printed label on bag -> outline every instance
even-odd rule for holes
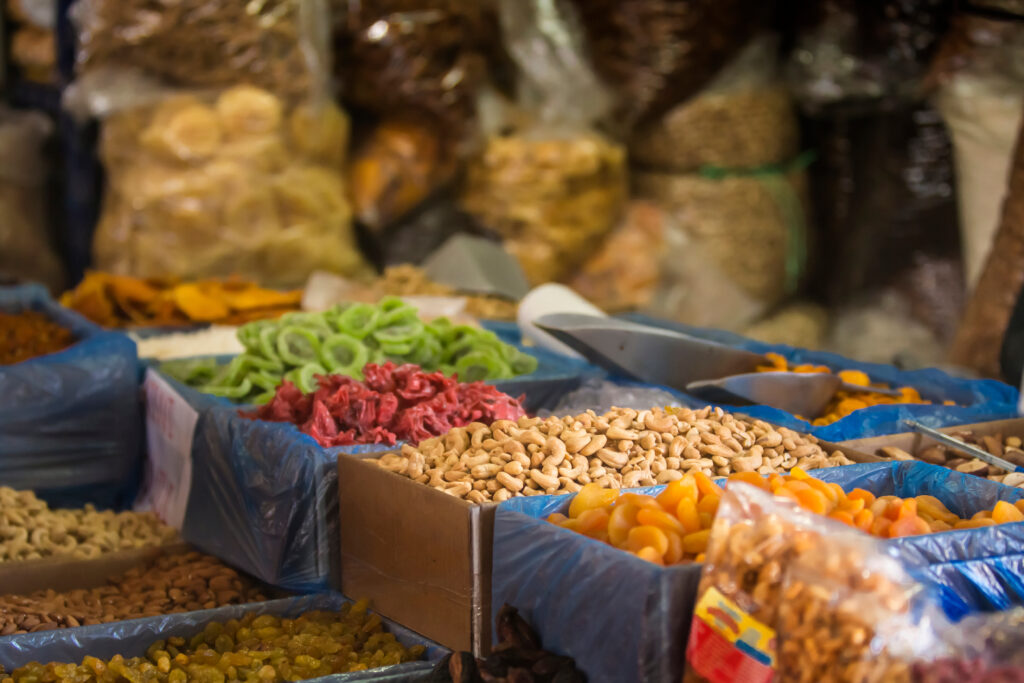
[[[143,490],[135,509],[139,511],[152,511],[165,523],[180,530],[183,524],[192,480],[192,445],[198,414],[174,389],[153,370],[149,369],[143,386],[146,399],[147,460]]]
[[[713,586],[699,598],[693,618],[687,651],[687,662],[703,678],[714,683],[768,683],[772,680],[775,661],[776,639],[775,631],[752,617]]]

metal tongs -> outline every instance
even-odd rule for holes
[[[913,420],[906,420],[905,423],[911,430],[929,437],[938,442],[958,452],[1009,472],[1024,472],[1024,468],[1016,465],[1002,458],[991,454],[984,450],[961,441],[953,437],[923,425]]]
[[[838,390],[875,391],[897,396],[899,391],[851,385],[832,373],[759,372],[755,369],[766,362],[762,355],[670,330],[611,318],[578,314],[548,314],[537,319],[534,324],[578,352],[591,362],[604,368],[644,382],[676,388],[709,401],[738,405],[759,404],[770,405],[795,415],[815,416],[821,413]]]

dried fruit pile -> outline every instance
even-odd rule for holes
[[[377,306],[358,303],[336,307],[324,313],[290,313],[275,321],[259,321],[241,327],[237,336],[247,351],[219,370],[213,361],[169,363],[162,366],[168,373],[205,392],[248,403],[263,404],[275,398],[277,386],[288,380],[306,394],[316,391],[316,375],[343,375],[362,380],[366,364],[389,362],[417,365],[427,372],[440,371],[468,382],[505,379],[533,372],[538,367],[536,359],[500,341],[494,333],[465,325],[454,325],[443,317],[426,324],[420,320],[415,308],[397,298],[385,298]]]
[[[242,415],[254,419],[294,423],[324,447],[358,444],[395,444],[398,439],[415,443],[476,421],[514,420],[525,414],[519,401],[483,383],[461,383],[438,372],[427,374],[414,365],[395,366],[392,362],[383,365],[369,364],[362,369],[366,380],[361,382],[342,375],[318,376],[319,387],[315,392],[305,394],[292,383],[286,382],[279,387],[273,400],[256,411]]]
[[[901,404],[931,404],[931,401],[923,399],[914,387],[899,387],[900,396],[893,396],[872,391],[872,387],[888,389],[888,385],[881,383],[873,384],[867,374],[858,370],[844,370],[836,373],[846,383],[864,387],[863,391],[854,392],[843,390],[838,391],[827,406],[821,416],[810,418],[798,416],[816,426],[823,426],[831,424],[858,410],[876,405]],[[785,371],[803,373],[828,373],[832,372],[828,367],[809,364],[791,366],[783,356],[772,352],[765,354],[768,364],[760,366],[756,369],[761,372],[776,372]],[[943,405],[955,405],[954,401],[945,401]]]
[[[879,449],[878,455],[898,460],[908,460],[917,459],[965,473],[987,478],[1010,486],[1024,488],[1024,473],[1013,472],[1008,473],[1002,469],[951,450],[940,444],[932,444],[912,455],[896,447],[886,447]],[[953,437],[979,448],[1019,466],[1024,466],[1024,441],[1018,436],[1004,437],[1000,434],[981,436],[965,430],[954,433]]]
[[[368,602],[346,604],[337,613],[312,610],[295,619],[249,613],[239,620],[211,624],[190,640],[174,637],[152,643],[144,657],[125,658],[119,655],[107,662],[87,655],[79,665],[71,663],[33,663],[15,670],[2,681],[16,683],[49,680],[74,680],[79,682],[156,680],[173,682],[196,681],[259,681],[263,683],[300,680],[393,665],[422,658],[424,647],[417,646],[407,649],[383,628],[379,615],[367,613]]]
[[[65,328],[53,322],[43,314],[35,311],[27,311],[19,313],[7,313],[0,311],[0,366],[18,363],[29,359],[63,350],[72,344],[74,340],[72,333]]]
[[[253,283],[240,280],[205,280],[182,282],[172,279],[144,279],[90,271],[77,287],[62,296],[61,303],[103,327],[146,326],[171,327],[201,323],[240,324],[251,321],[277,317],[284,313],[298,309],[302,296],[302,291],[284,292],[262,288]]]
[[[547,521],[628,551],[656,564],[671,565],[689,561],[703,561],[711,527],[724,491],[706,475],[697,471],[671,483],[658,496],[624,493],[592,484],[584,487],[572,500],[567,515],[556,513],[549,516]],[[1000,500],[992,510],[980,511],[969,520],[959,518],[935,497],[926,495],[903,499],[895,496],[875,496],[862,488],[845,493],[839,485],[818,480],[798,467],[791,474],[763,476],[749,472],[730,475],[726,483],[744,482],[793,501],[813,513],[823,515],[881,538],[891,538],[986,526],[1024,520],[1024,499],[1015,505]]]
[[[735,472],[758,472],[765,474],[799,466],[807,469],[852,464],[841,452],[826,453],[815,438],[732,415],[707,406],[699,411],[680,409],[671,414],[658,410],[615,409],[599,417],[592,411],[574,416],[494,421],[489,425],[477,422],[421,442],[415,447],[406,443],[399,453],[385,454],[376,461],[380,467],[473,503],[498,502],[517,496],[576,492],[591,481],[605,488],[629,488],[668,483],[682,478],[685,472],[725,475]]]
[[[366,286],[356,289],[348,294],[349,300],[373,303],[387,296],[435,296],[448,297],[463,296],[451,287],[431,281],[424,270],[410,264],[387,267],[382,276]],[[477,318],[496,320],[512,320],[516,319],[517,303],[493,296],[471,295],[466,297],[466,313]]]
[[[93,558],[112,551],[162,545],[179,540],[177,531],[161,522],[151,513],[98,511],[90,504],[81,509],[51,509],[31,491],[19,491],[6,487],[0,487],[0,562],[38,559],[49,556],[64,555],[81,558]]]
[[[0,595],[0,636],[96,624],[165,614],[176,613],[266,600],[255,584],[214,558],[194,552],[162,556],[145,567],[136,568],[110,580],[106,587],[73,590],[61,593],[46,589],[29,595]]]
[[[430,683],[469,683],[483,680],[492,683],[582,683],[587,680],[585,674],[578,670],[573,659],[544,651],[537,633],[518,613],[517,609],[505,604],[499,613],[496,624],[499,641],[486,659],[477,659],[467,652],[458,652],[448,655],[438,663],[429,679]]]

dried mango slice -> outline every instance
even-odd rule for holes
[[[174,302],[187,316],[193,320],[205,322],[212,322],[224,318],[229,314],[230,310],[222,301],[203,293],[198,284],[187,284],[179,286],[174,289]]]

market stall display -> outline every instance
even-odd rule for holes
[[[183,281],[175,279],[146,279],[93,271],[88,273],[76,287],[61,296],[61,304],[79,313],[98,325],[110,328],[129,327],[176,327],[211,323],[233,325],[266,318],[273,318],[298,309],[302,295],[300,291],[284,292],[263,288],[254,283],[238,279]]]
[[[210,622],[190,639],[178,636],[157,640],[146,649],[145,656],[127,657],[116,655],[106,662],[88,655],[79,663],[32,663],[11,672],[8,677],[15,682],[38,680],[43,677],[73,678],[89,681],[103,681],[110,675],[128,678],[164,673],[168,680],[213,679],[235,682],[255,679],[269,682],[310,679],[340,673],[368,670],[421,659],[426,648],[421,645],[406,648],[384,629],[379,616],[368,613],[368,602],[345,603],[338,611],[310,611],[294,618],[284,618],[274,615],[249,613],[225,623]]]
[[[399,453],[384,454],[377,461],[382,468],[475,503],[500,502],[518,496],[576,492],[591,481],[605,488],[632,488],[680,480],[686,471],[695,470],[708,474],[725,475],[739,471],[767,473],[798,466],[813,468],[851,464],[842,452],[827,453],[813,437],[807,437],[707,407],[700,410],[677,409],[670,413],[660,410],[614,409],[600,417],[592,412],[562,418],[503,420],[491,424],[475,423],[414,445],[404,445]]]
[[[29,490],[18,491],[8,487],[0,487],[0,515],[3,519],[3,530],[0,534],[0,561],[7,562],[37,559],[53,556],[65,556],[91,558],[124,549],[163,545],[178,540],[177,531],[163,524],[151,513],[99,511],[92,505],[71,509],[52,509]]]
[[[143,617],[213,608],[228,605],[262,601],[266,599],[261,590],[254,582],[213,558],[196,552],[165,555],[150,563],[109,579],[107,586],[58,592],[51,589],[41,590],[28,595],[0,595],[0,636],[92,625]]]
[[[670,483],[658,496],[625,493],[588,483],[575,497],[566,514],[554,513],[546,521],[605,542],[657,564],[670,565],[688,561],[703,562],[711,529],[724,489],[700,471]],[[789,475],[765,477],[755,473],[735,473],[726,478],[726,487],[735,482],[746,482],[780,497],[795,501],[804,508],[882,538],[890,538],[1024,521],[1024,500],[1016,504],[1000,500],[992,510],[980,510],[970,519],[961,519],[932,495],[905,499],[894,496],[876,497],[868,491],[855,489],[847,493],[837,484],[825,484],[796,466]]]
[[[464,325],[453,325],[444,317],[423,324],[414,307],[390,296],[376,305],[356,304],[335,307],[324,313],[294,313],[285,315],[280,320],[250,323],[239,329],[238,337],[247,350],[222,368],[218,368],[215,361],[162,366],[170,373],[210,394],[227,397],[238,402],[264,404],[273,399],[278,386],[286,379],[305,393],[315,392],[317,375],[337,374],[361,380],[367,363],[390,361],[415,364],[427,371],[455,375],[464,381],[501,380],[529,374],[537,368],[537,359],[503,342],[492,332]]]
[[[243,415],[249,418],[296,424],[325,448],[358,444],[376,444],[392,446],[399,440],[415,443],[477,421],[515,420],[525,414],[519,401],[481,383],[461,383],[440,373],[426,373],[413,365],[396,366],[390,362],[382,365],[368,364],[361,370],[366,380],[358,381],[346,376],[332,375],[319,378],[319,385],[315,392],[304,394],[293,384],[286,382],[279,386],[273,399],[256,411]]]

